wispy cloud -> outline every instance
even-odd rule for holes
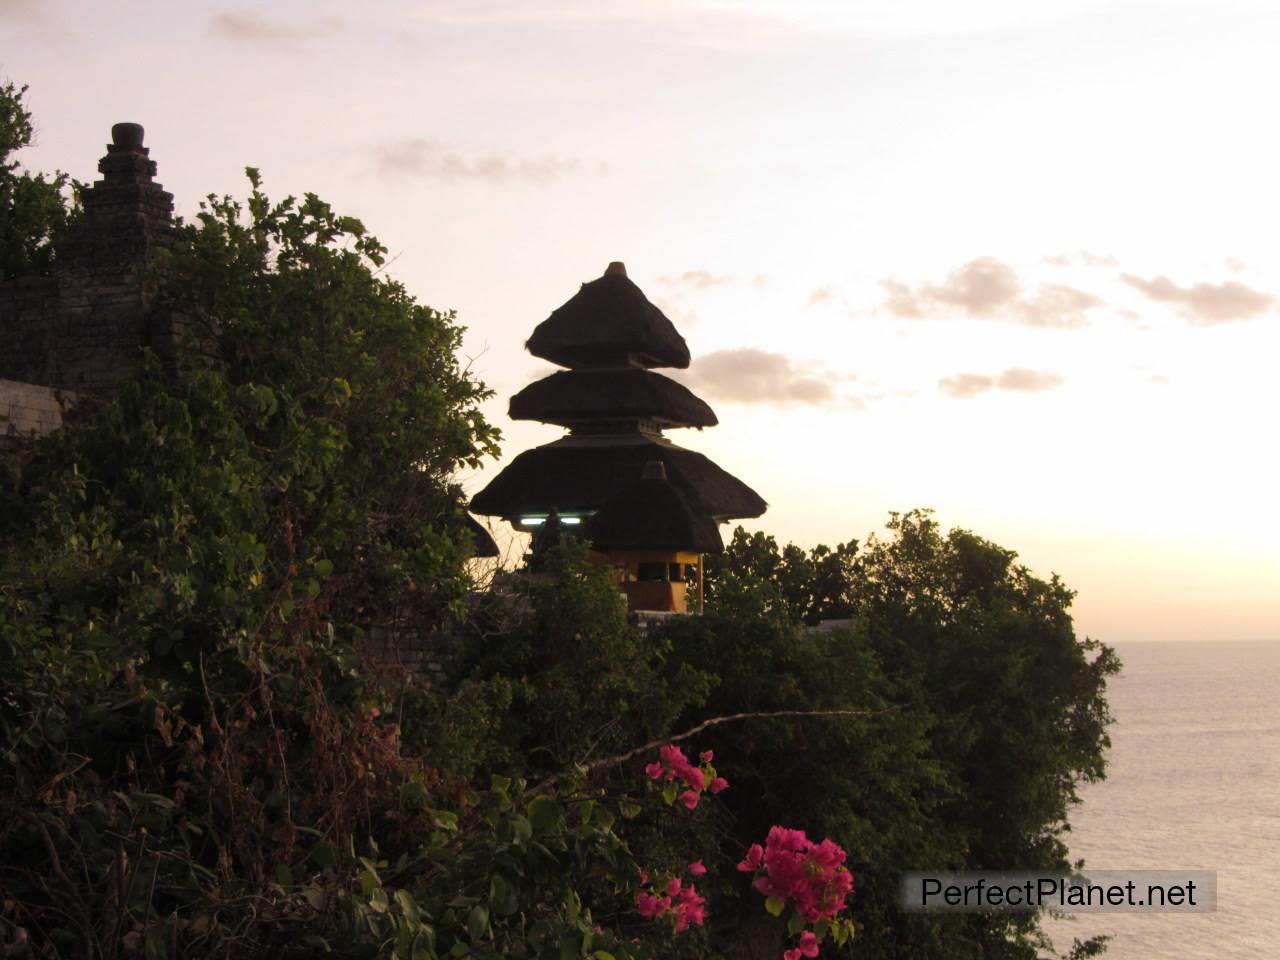
[[[36,20],[43,14],[42,5],[35,0],[0,0],[0,15],[26,20]]]
[[[40,0],[0,0],[0,21],[12,29],[20,30],[24,40],[56,45],[74,36],[75,31],[70,23],[47,2]]]
[[[806,302],[806,307],[812,307],[834,299],[837,294],[836,290],[831,286],[823,286],[814,290],[810,295]]]
[[[376,150],[375,161],[379,171],[386,176],[400,178],[422,178],[453,182],[477,181],[490,182],[519,182],[546,184],[581,172],[607,173],[607,167],[597,163],[590,168],[577,158],[551,156],[535,157],[520,157],[491,152],[467,155],[437,142],[423,139],[411,139],[384,145]]]
[[[687,271],[677,276],[659,276],[659,282],[668,287],[698,290],[703,290],[727,285],[734,282],[734,277],[729,275],[715,274],[705,269],[696,269]]]
[[[895,316],[912,319],[923,319],[960,313],[975,318],[1011,322],[1033,327],[1076,328],[1086,325],[1088,311],[1102,305],[1103,301],[1092,293],[1064,284],[1041,284],[1033,294],[1027,292],[1013,267],[993,257],[979,257],[950,272],[941,283],[924,283],[913,287],[893,279],[882,282],[887,294],[882,306]]]
[[[1041,258],[1043,263],[1054,266],[1069,266],[1080,265],[1092,267],[1113,267],[1118,266],[1118,262],[1114,256],[1097,254],[1086,250],[1080,250],[1073,254],[1066,254],[1046,255]]]
[[[255,10],[248,8],[233,8],[214,13],[209,19],[209,30],[216,36],[235,41],[272,45],[295,42],[337,33],[345,29],[346,24],[341,18],[330,16],[296,22],[291,22],[267,17]]]
[[[1008,368],[996,378],[996,386],[1001,389],[1024,392],[1037,392],[1054,388],[1061,385],[1065,381],[1062,376],[1052,372],[1020,368]]]
[[[1017,392],[1039,392],[1055,388],[1062,385],[1064,378],[1057,373],[1014,367],[994,376],[984,374],[962,373],[942,378],[938,383],[939,390],[950,397],[959,398],[970,398],[995,389]]]
[[[687,271],[678,275],[666,275],[658,277],[658,282],[675,291],[701,291],[734,285],[748,285],[757,289],[765,287],[768,281],[766,275],[758,273],[751,277],[743,277],[727,274],[720,274],[700,268]]]
[[[1125,273],[1120,276],[1124,282],[1139,290],[1152,300],[1172,304],[1181,315],[1195,325],[1209,325],[1250,319],[1271,311],[1275,304],[1275,296],[1255,289],[1237,281],[1218,283],[1203,282],[1183,287],[1163,275],[1148,279]]]
[[[800,365],[785,354],[754,348],[738,348],[712,352],[695,359],[689,370],[675,375],[706,398],[749,404],[836,406],[862,406],[860,401],[839,395],[836,385],[853,377]]]

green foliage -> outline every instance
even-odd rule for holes
[[[1104,694],[1107,678],[1120,669],[1115,653],[1097,641],[1076,639],[1068,611],[1073,595],[1056,577],[1041,581],[1015,562],[1016,555],[964,530],[942,531],[926,511],[891,516],[887,540],[872,536],[861,549],[779,549],[772,538],[737,531],[726,555],[707,567],[715,582],[704,619],[673,626],[675,647],[723,681],[712,693],[712,709],[774,709],[799,702],[822,707],[897,704],[900,709],[863,728],[831,722],[725,732],[724,757],[765,755],[754,764],[769,777],[725,798],[731,808],[750,798],[751,810],[735,810],[740,822],[756,825],[789,810],[795,824],[842,838],[859,884],[854,908],[860,957],[896,957],[907,943],[922,955],[953,957],[1033,957],[1033,917],[943,918],[902,915],[895,906],[899,872],[909,869],[989,869],[1063,871],[1069,864],[1063,835],[1079,784],[1103,776],[1109,714]],[[798,622],[829,611],[850,623],[832,632],[802,632]],[[785,800],[769,798],[777,783],[788,784]],[[740,784],[753,774],[744,769],[729,775]]]
[[[664,734],[683,710],[703,700],[709,678],[674,655],[668,639],[648,637],[625,622],[626,606],[609,572],[589,563],[587,546],[568,537],[541,555],[540,573],[525,580],[510,629],[487,639],[472,652],[473,666],[464,666],[472,682],[491,684],[509,678],[511,699],[502,728],[493,732],[509,748],[504,761],[520,773],[545,774],[616,753]]]
[[[69,194],[79,187],[66,174],[59,172],[51,176],[23,171],[11,155],[31,144],[34,132],[31,115],[22,101],[27,88],[4,82],[0,87],[0,281],[28,275],[48,275],[52,271],[55,242],[65,231],[77,210]]]
[[[743,602],[753,602],[760,611],[776,611],[795,621],[813,625],[822,620],[850,617],[852,609],[851,589],[857,554],[857,541],[840,544],[833,550],[822,544],[807,552],[791,543],[780,549],[774,537],[760,532],[749,534],[739,526],[724,554],[707,556],[704,587],[707,604],[738,608]],[[743,591],[755,598],[750,601]]]
[[[356,923],[313,924],[319,902],[347,896],[358,849],[414,850],[442,775],[403,750],[396,707],[431,696],[418,678],[371,670],[359,656],[368,627],[387,622],[428,631],[466,596],[468,548],[453,471],[492,450],[496,435],[475,409],[486,394],[456,363],[459,332],[451,317],[415,303],[399,285],[376,275],[381,249],[359,226],[313,198],[269,204],[255,181],[248,216],[230,200],[212,200],[151,278],[165,307],[186,320],[187,334],[176,367],[151,358],[107,403],[80,407],[72,426],[13,457],[13,488],[0,505],[0,884],[12,913],[1,922],[29,930],[46,951],[78,944],[91,956],[181,948],[184,955],[270,953],[304,924],[357,945],[368,941]],[[445,808],[459,806],[452,787],[438,799]]]
[[[1119,666],[1109,648],[1074,637],[1065,586],[1033,577],[1005,550],[963,530],[943,534],[926,512],[893,517],[888,538],[806,551],[739,530],[725,556],[708,563],[708,612],[643,632],[627,625],[616,587],[572,538],[544,552],[536,575],[502,579],[482,601],[472,595],[457,468],[477,465],[498,439],[476,407],[487,394],[457,363],[460,328],[379,273],[385,251],[360,225],[312,196],[269,202],[254,170],[246,204],[212,197],[146,279],[183,334],[177,356],[149,361],[106,403],[80,406],[64,431],[14,455],[0,513],[0,948],[22,933],[43,957],[519,957],[636,960],[782,949],[783,929],[733,866],[776,823],[839,839],[856,878],[856,942],[824,945],[824,955],[1027,958],[1036,934],[1030,919],[902,915],[895,902],[903,869],[1063,869],[1068,852],[1061,838],[1078,783],[1104,774],[1106,680]],[[665,783],[665,805],[647,802],[636,746],[711,721],[696,749],[710,749],[733,788],[689,812]],[[361,656],[369,629],[380,624],[427,634],[469,608],[484,614],[446,686]],[[638,868],[675,877],[694,859],[704,860],[710,930],[674,937],[635,915]],[[5,156],[31,136],[20,90],[0,97]],[[45,257],[51,234],[28,226],[23,257]],[[849,621],[840,631],[810,631],[802,625],[836,617]]]

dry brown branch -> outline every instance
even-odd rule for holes
[[[679,734],[656,739],[624,753],[592,761],[580,769],[587,775],[603,769],[619,765],[667,744],[679,742],[690,738],[713,726],[746,720],[792,717],[821,719],[842,717],[867,719],[897,711],[900,707],[896,705],[878,710],[825,710],[821,711],[793,710],[758,712],[747,712],[710,718]],[[563,778],[563,774],[554,774],[524,792],[526,797],[542,792]]]

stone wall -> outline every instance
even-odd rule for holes
[[[138,124],[116,124],[112,130],[113,141],[98,166],[104,178],[83,191],[83,212],[58,247],[53,277],[31,277],[0,283],[0,378],[87,393],[107,393],[137,360],[144,346],[167,354],[171,334],[165,317],[158,313],[145,290],[141,275],[155,253],[173,243],[172,196],[153,180],[157,167],[142,144],[143,130]]]
[[[0,444],[5,436],[42,436],[60,428],[64,411],[75,399],[74,395],[50,387],[4,379],[0,379]]]

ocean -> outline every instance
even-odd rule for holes
[[[1091,913],[1045,923],[1061,955],[1067,952],[1073,937],[1113,934],[1105,956],[1111,960],[1221,960],[1280,956],[1280,642],[1115,643],[1125,666],[1121,675],[1110,682],[1108,696],[1115,720],[1107,781],[1083,788],[1083,803],[1072,812],[1069,842],[1073,858],[1085,858],[1087,868],[1123,870],[1203,869],[1217,871],[1217,911],[1206,913]]]

